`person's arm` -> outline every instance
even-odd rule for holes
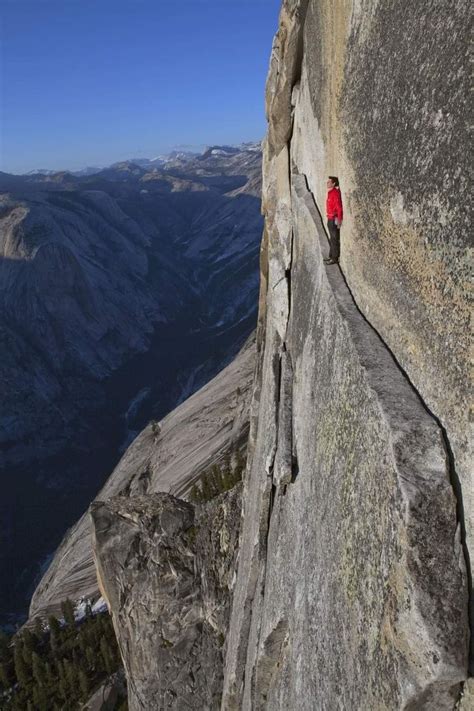
[[[336,190],[336,224],[339,228],[341,226],[343,218],[343,212],[342,199],[341,195],[340,190]]]

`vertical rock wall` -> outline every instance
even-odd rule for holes
[[[472,511],[468,463],[465,396],[467,334],[466,315],[465,158],[459,148],[464,132],[464,3],[441,2],[284,0],[267,83],[268,135],[265,148],[263,205],[267,223],[262,248],[262,286],[259,326],[260,361],[254,395],[249,447],[249,467],[243,495],[244,517],[225,668],[223,709],[453,709],[460,695],[468,664],[468,549]],[[339,174],[345,201],[345,220],[342,236],[342,269],[322,265],[328,249],[322,221],[327,174]]]
[[[468,421],[470,391],[467,377],[470,339],[469,276],[472,253],[469,205],[468,56],[472,12],[468,1],[429,0],[420,4],[401,0],[339,1],[319,0],[309,2],[304,23],[299,23],[302,62],[293,75],[294,118],[291,145],[292,161],[305,176],[322,212],[327,174],[340,176],[346,216],[342,233],[342,268],[359,307],[387,344],[426,404],[446,430],[464,512],[468,548],[474,556],[474,485]],[[270,104],[270,122],[281,123],[281,110]],[[270,86],[277,81],[270,75]]]

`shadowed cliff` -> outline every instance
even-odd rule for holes
[[[82,179],[63,172],[50,176],[0,176],[0,324],[2,401],[0,411],[0,471],[4,487],[0,508],[0,569],[5,576],[0,595],[0,622],[15,621],[26,608],[35,582],[41,577],[67,528],[82,514],[117,463],[124,450],[151,419],[159,419],[213,377],[235,355],[255,325],[259,243],[262,223],[260,212],[260,151],[258,147],[206,158],[168,161],[166,169],[144,169],[127,162]]]

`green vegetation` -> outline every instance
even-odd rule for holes
[[[203,473],[198,481],[193,486],[190,492],[190,500],[195,503],[203,503],[211,500],[220,494],[233,488],[242,478],[246,465],[246,461],[241,452],[237,452],[233,458],[228,455],[221,466],[214,465]]]
[[[48,618],[48,628],[44,629],[41,621],[36,621],[34,629],[25,629],[11,638],[0,631],[0,708],[6,711],[54,711],[62,709],[78,709],[107,677],[118,670],[121,663],[111,619],[107,613],[93,616],[90,605],[86,611],[86,618],[78,624],[74,618],[74,605],[68,600],[61,605],[64,621],[63,625],[54,615]],[[125,701],[120,699],[119,708],[126,709]]]

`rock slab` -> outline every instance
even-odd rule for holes
[[[181,711],[188,709],[219,709],[222,691],[223,671],[223,655],[230,603],[230,594],[238,536],[240,515],[240,485],[230,492],[195,510],[193,505],[167,494],[155,494],[130,498],[116,497],[106,502],[95,502],[91,508],[94,533],[94,549],[100,586],[111,610],[115,629],[127,676],[130,709],[173,709]]]
[[[465,113],[465,101],[444,105],[453,121],[442,115],[431,129],[426,113],[436,95],[443,103],[453,90],[452,75],[465,48],[462,9],[442,1],[409,7],[405,2],[331,2],[324,0],[284,0],[267,83],[268,136],[264,148],[263,206],[266,225],[262,251],[258,367],[250,418],[249,467],[243,495],[243,523],[227,650],[222,710],[301,709],[306,711],[342,709],[455,709],[468,673],[468,556],[471,483],[467,462],[464,397],[453,396],[466,381],[465,334],[460,327],[455,349],[445,337],[444,308],[453,308],[452,332],[465,322],[464,258],[458,262],[458,241],[465,238],[460,227],[455,240],[443,241],[438,218],[426,212],[426,198],[415,185],[403,205],[397,195],[405,194],[407,182],[426,185],[425,166],[436,157],[436,182],[440,165],[449,168],[448,137]],[[322,219],[327,174],[342,177],[346,214],[342,237],[342,268],[324,265],[328,244]],[[460,226],[458,209],[464,193],[448,183],[438,191],[439,205]],[[446,55],[430,44],[427,23],[436,36],[443,16],[458,40]],[[421,69],[426,85],[403,105],[398,99],[416,85],[414,56],[424,59]],[[436,292],[445,283],[447,303],[441,305]],[[396,55],[397,78],[385,46]],[[387,74],[399,84],[383,88]],[[414,141],[418,131],[426,132],[426,141]],[[372,47],[384,47],[382,62]],[[449,282],[435,279],[442,272]]]
[[[255,337],[251,336],[235,359],[206,385],[176,408],[159,423],[160,433],[155,436],[150,423],[130,446],[96,498],[102,501],[120,494],[131,496],[147,492],[165,492],[185,498],[193,484],[207,468],[222,461],[233,449],[243,447],[248,436],[249,410],[255,361]],[[67,598],[97,598],[99,593],[93,556],[90,518],[86,512],[67,533],[34,593],[30,608],[30,619],[59,613],[61,602]]]

